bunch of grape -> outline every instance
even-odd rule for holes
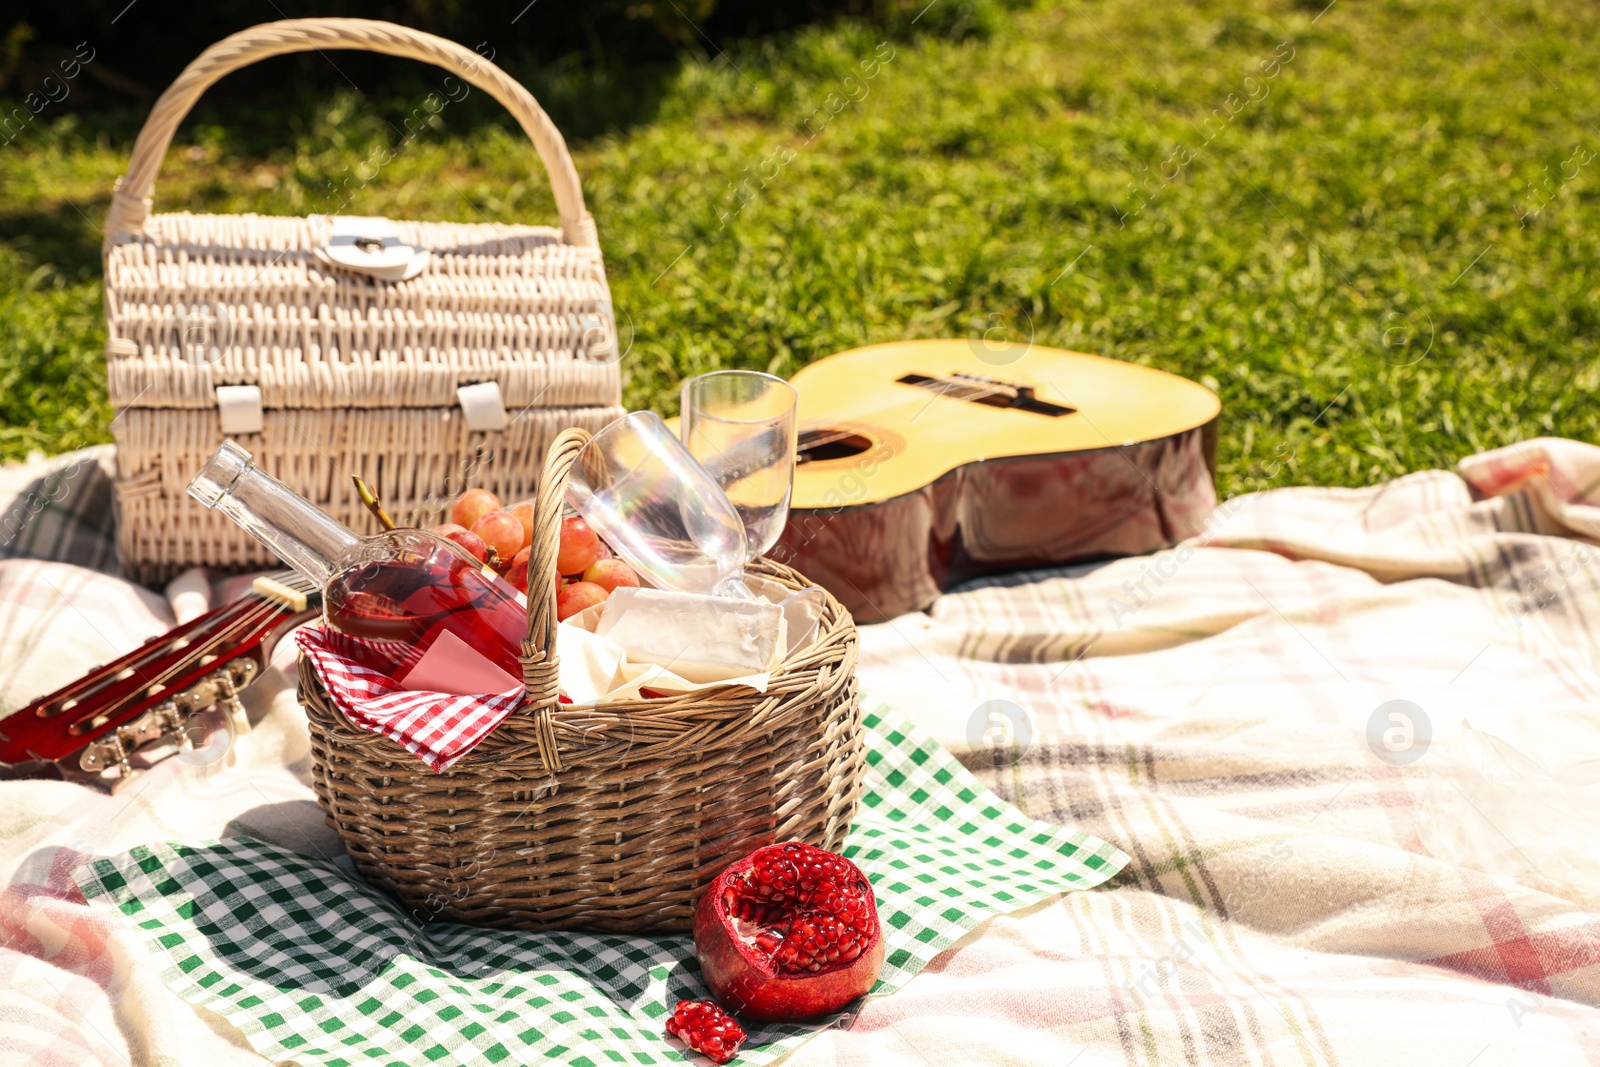
[[[535,523],[533,503],[525,501],[506,508],[492,492],[476,488],[464,491],[453,504],[449,522],[435,527],[433,532],[457,543],[478,559],[491,566],[521,592],[528,593],[528,566]],[[581,517],[569,516],[562,521],[557,562],[557,617],[562,620],[604,600],[619,586],[638,587],[641,581],[632,567],[616,556]]]

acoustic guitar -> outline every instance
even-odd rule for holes
[[[828,589],[863,623],[922,609],[953,583],[998,571],[1150,552],[1202,531],[1214,506],[1213,468],[1219,398],[1206,387],[1170,373],[1112,359],[1032,345],[993,345],[979,339],[885,343],[840,353],[812,363],[795,375],[800,431],[791,509],[786,529],[770,554]]]

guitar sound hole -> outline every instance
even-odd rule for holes
[[[797,463],[801,464],[814,461],[829,461],[847,459],[863,454],[873,448],[873,441],[866,435],[836,428],[824,428],[803,431],[798,435],[797,452]]]

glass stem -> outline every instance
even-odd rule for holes
[[[744,581],[742,575],[726,578],[712,590],[712,595],[733,599],[752,601],[760,599],[748,586]]]

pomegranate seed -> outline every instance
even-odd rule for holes
[[[714,1002],[680,1000],[665,1025],[666,1032],[681,1039],[689,1048],[706,1056],[719,1065],[731,1060],[747,1036],[746,1032],[735,1019]]]
[[[779,971],[793,974],[814,972],[832,964],[857,959],[872,936],[871,921],[863,894],[872,892],[852,864],[824,850],[801,842],[790,842],[757,856],[741,885],[730,883],[721,897],[727,914],[759,928],[749,942],[766,954]]]

